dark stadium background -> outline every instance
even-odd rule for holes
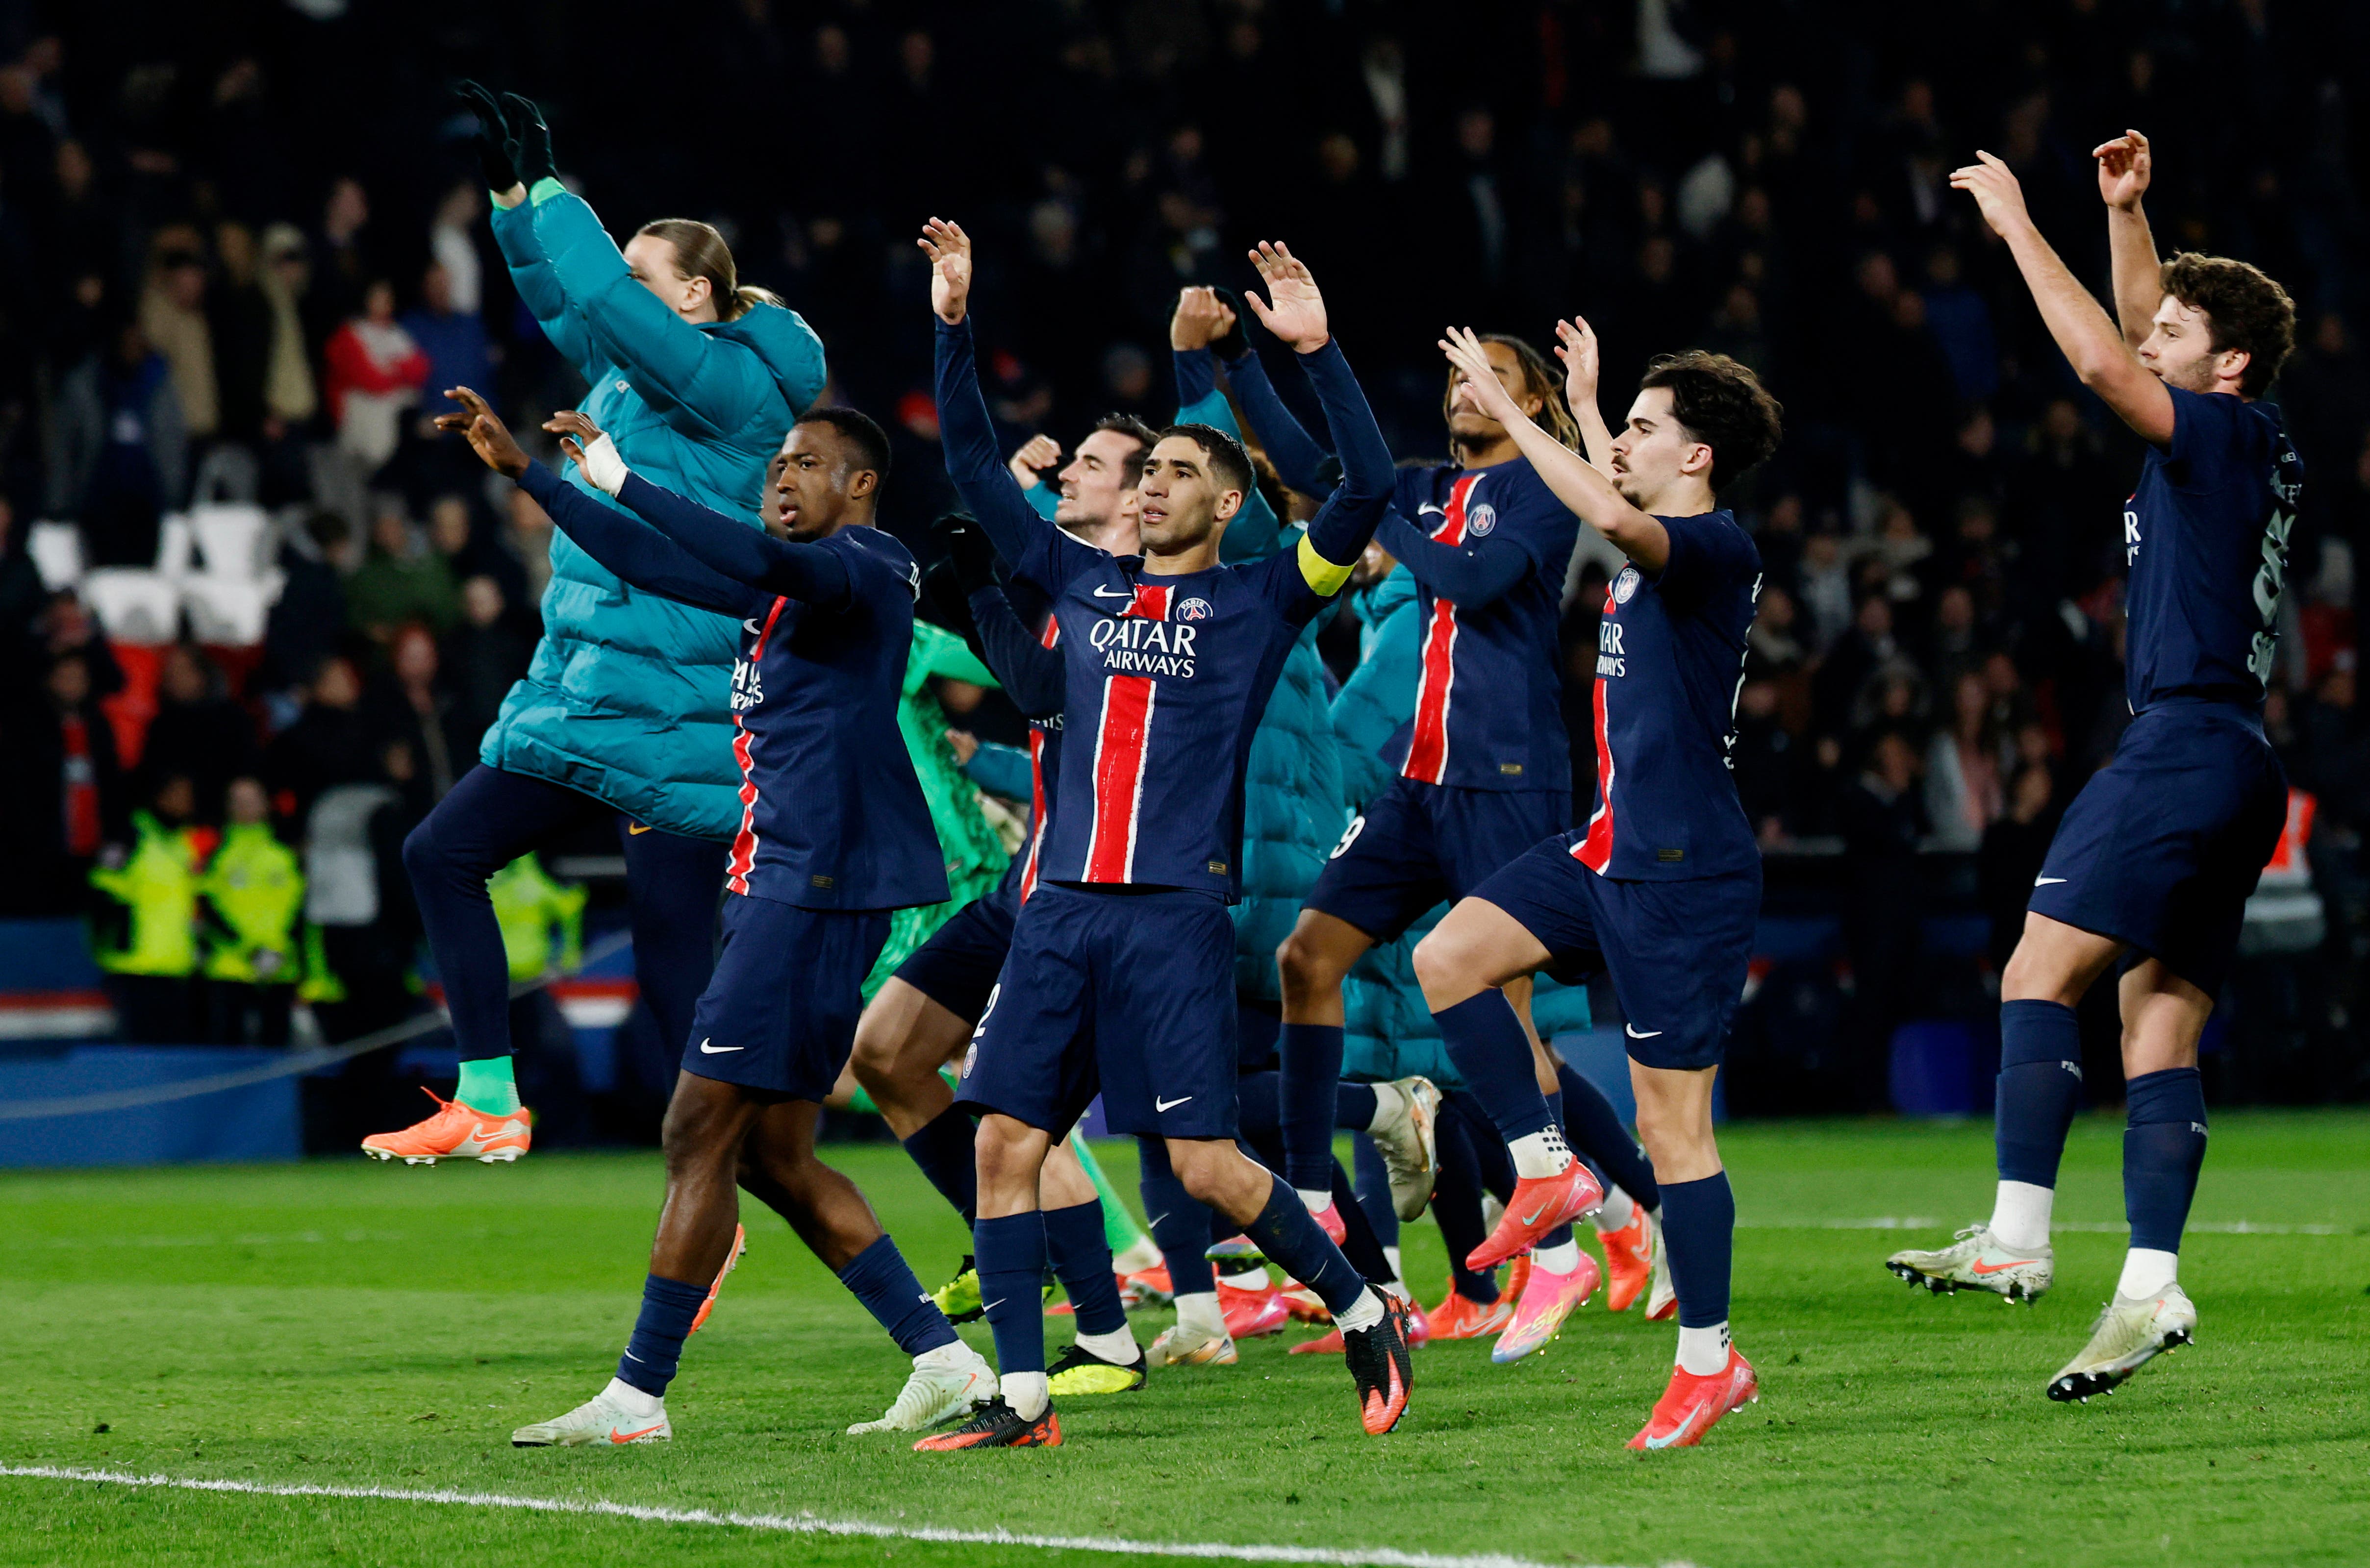
[[[1768,566],[1743,708],[1738,781],[1770,853],[1764,959],[1731,1059],[1732,1112],[1987,1106],[1993,983],[2054,812],[2111,750],[2122,723],[2119,512],[2140,453],[2054,353],[2003,250],[1945,179],[1979,145],[2011,162],[2044,231],[2088,280],[2104,279],[2104,234],[2088,148],[2132,125],[2155,141],[2157,237],[2257,261],[2295,296],[2299,346],[2274,392],[2307,466],[2267,729],[2317,813],[2283,918],[2261,921],[2206,1045],[2218,1099],[2360,1099],[2370,1088],[2363,1029],[2370,743],[2357,699],[2358,557],[2370,514],[2364,112],[2370,10],[2337,3],[1748,4],[1573,0],[1451,6],[1357,3],[410,5],[338,0],[201,5],[0,4],[0,911],[26,921],[81,915],[91,840],[74,841],[60,737],[78,718],[114,739],[96,795],[109,842],[165,770],[259,765],[282,807],[411,753],[400,809],[425,812],[443,753],[455,772],[532,640],[538,533],[456,451],[411,432],[374,474],[336,461],[328,350],[379,278],[417,312],[439,218],[465,236],[483,277],[478,319],[407,317],[466,361],[478,328],[500,406],[527,424],[578,393],[511,292],[486,230],[458,76],[533,95],[548,112],[561,168],[618,232],[671,213],[722,225],[748,280],[778,290],[824,337],[839,397],[880,416],[898,441],[889,521],[917,545],[949,495],[933,438],[921,218],[960,216],[980,239],[979,330],[1006,435],[1071,437],[1109,408],[1167,415],[1166,323],[1179,285],[1246,283],[1245,245],[1281,236],[1310,261],[1402,458],[1443,456],[1437,328],[1448,321],[1547,340],[1557,314],[1587,313],[1606,339],[1608,406],[1652,352],[1699,344],[1752,362],[1788,406],[1787,445],[1734,498]],[[36,521],[77,523],[86,561],[139,565],[209,464],[293,524],[340,512],[353,568],[374,536],[418,558],[353,579],[322,570],[303,530],[280,564],[302,583],[259,644],[206,636],[193,700],[143,696],[162,655],[48,593],[27,547]],[[148,474],[104,441],[127,323],[145,323],[186,438]],[[1897,1026],[1939,1027],[1940,1084],[1887,1084]],[[610,1131],[642,1126],[658,1049],[638,1021],[625,1034],[647,1081],[594,1118]],[[344,650],[365,679],[358,703],[324,703],[305,682],[327,650]],[[243,253],[259,241],[305,281],[280,314]],[[2094,1083],[2116,1082],[2110,996],[2089,1016]],[[482,575],[504,590],[499,616],[465,618],[452,585]],[[310,367],[311,415],[273,414],[294,379],[279,346]],[[343,1021],[356,1033],[420,1005],[398,988]],[[1578,586],[1565,646],[1592,648],[1593,594]],[[399,889],[381,915],[389,952],[411,940]],[[983,735],[1012,733],[993,697],[972,716]],[[423,534],[448,496],[468,524]]]

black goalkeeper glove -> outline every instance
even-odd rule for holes
[[[517,94],[504,93],[501,105],[508,130],[507,152],[522,180],[531,187],[545,178],[557,177],[549,129],[539,108],[532,101]]]
[[[998,557],[994,546],[977,522],[962,512],[945,513],[933,524],[932,532],[941,545],[965,596],[996,585],[995,568]]]
[[[500,193],[519,185],[520,177],[508,150],[509,132],[501,108],[489,89],[471,79],[457,83],[454,92],[478,120],[477,150],[482,179],[489,190]]]

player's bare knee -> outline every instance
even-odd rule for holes
[[[1297,928],[1276,949],[1275,956],[1283,1000],[1290,1004],[1339,989],[1347,971],[1319,941]]]
[[[1428,1006],[1436,1012],[1463,1001],[1487,988],[1479,951],[1456,934],[1437,927],[1419,943],[1413,953],[1413,966]]]

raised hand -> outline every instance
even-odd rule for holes
[[[1173,350],[1189,351],[1204,348],[1231,330],[1237,319],[1234,312],[1218,295],[1214,288],[1195,286],[1182,289],[1168,329]]]
[[[1453,399],[1506,425],[1524,418],[1517,405],[1500,381],[1479,338],[1468,327],[1445,327],[1445,336],[1437,343],[1461,378]]]
[[[477,119],[479,129],[477,142],[481,176],[489,190],[498,195],[506,194],[522,185],[507,148],[509,131],[500,104],[490,90],[474,80],[465,80],[455,85],[454,93]]]
[[[933,217],[927,221],[917,243],[932,262],[931,301],[934,311],[948,326],[961,323],[965,316],[972,273],[972,243],[959,223]]]
[[[515,480],[525,472],[531,461],[482,396],[466,386],[449,389],[443,395],[462,406],[462,411],[442,414],[433,420],[437,429],[462,433],[473,450],[488,466]]]
[[[1954,169],[1950,182],[1953,189],[1963,189],[1973,195],[1986,224],[2005,237],[2013,231],[2031,224],[2019,181],[2003,160],[1980,149],[1977,153],[1978,163]]]
[[[2100,197],[2109,207],[2126,212],[2137,209],[2152,178],[2152,153],[2146,137],[2135,130],[2127,130],[2123,136],[2100,144],[2091,155],[2097,160]]]
[[[1271,332],[1300,353],[1313,353],[1330,339],[1325,306],[1310,271],[1282,243],[1262,241],[1248,256],[1269,289],[1266,300],[1254,292],[1244,294],[1245,303]]]
[[[518,173],[519,178],[531,187],[543,178],[557,176],[549,130],[537,105],[518,94],[505,93],[501,100],[508,138],[507,152]]]
[[[1041,433],[1032,437],[1020,447],[1008,461],[1007,466],[1023,491],[1034,489],[1041,482],[1040,471],[1050,467],[1060,461],[1063,449],[1052,437]]]
[[[562,451],[569,458],[581,465],[585,460],[584,450],[601,439],[604,433],[581,410],[570,409],[558,412],[541,427],[547,432],[559,436]]]
[[[1568,321],[1559,320],[1554,327],[1559,340],[1555,352],[1565,364],[1567,402],[1576,414],[1585,406],[1593,406],[1597,393],[1600,369],[1600,342],[1584,318],[1576,315]]]

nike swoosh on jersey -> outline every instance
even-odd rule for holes
[[[1189,1095],[1171,1101],[1156,1098],[1156,1113],[1165,1111],[1190,1101],[1193,1096]]]
[[[1429,502],[1420,503],[1418,509],[1419,516],[1429,514],[1444,514],[1444,509],[1437,504]]]
[[[699,1048],[703,1054],[722,1054],[745,1049],[745,1047],[719,1047],[712,1046],[708,1038],[702,1038]]]
[[[1133,600],[1134,596],[1130,590],[1108,590],[1100,585],[1094,585],[1091,589],[1092,595],[1101,598]]]
[[[1662,1030],[1641,1032],[1636,1029],[1633,1024],[1625,1024],[1625,1031],[1629,1038],[1643,1039],[1657,1037],[1666,1032]]]
[[[2034,884],[2035,887],[2050,885],[2066,883],[2069,879],[2062,877],[2037,876]]]

